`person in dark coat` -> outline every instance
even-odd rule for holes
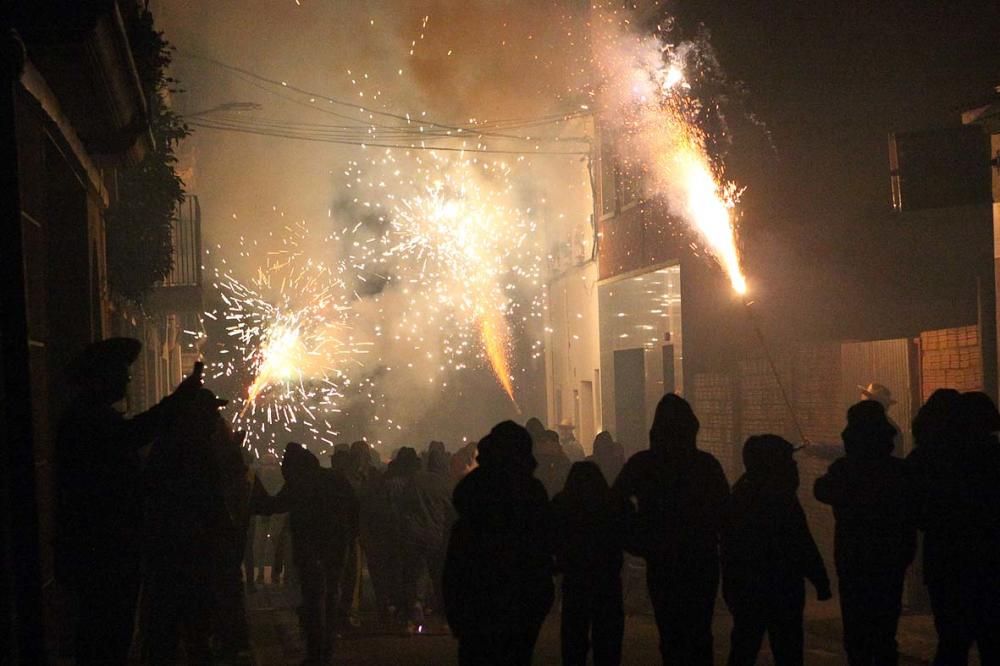
[[[338,623],[345,627],[356,628],[360,626],[360,612],[365,555],[360,542],[360,535],[356,533],[352,536],[344,569],[344,577],[342,583],[342,591],[338,611]],[[361,439],[350,444],[345,476],[359,498],[374,469],[371,462],[370,445]],[[334,458],[338,457],[335,451]]]
[[[733,618],[729,666],[750,666],[755,665],[765,632],[768,637],[776,666],[802,666],[804,654],[803,614],[805,603],[805,579],[812,583],[820,600],[831,599],[829,577],[798,500],[799,474],[793,457],[794,447],[781,437],[767,434],[749,438],[743,447],[744,474],[735,484],[724,508],[720,547],[724,598]]]
[[[713,656],[712,618],[719,581],[718,542],[722,508],[729,490],[721,465],[712,455],[695,448],[699,423],[690,406],[683,398],[671,393],[664,396],[657,407],[650,433],[650,449],[635,454],[626,463],[614,485],[622,495],[635,503],[637,509],[630,522],[628,544],[629,551],[643,557],[647,564],[647,584],[660,636],[660,649],[664,662],[692,666],[711,665]]]
[[[130,338],[112,338],[89,345],[67,368],[67,378],[76,391],[58,425],[55,444],[56,500],[55,569],[57,581],[72,596],[79,611],[76,633],[75,657],[77,665],[127,663],[139,591],[143,509],[139,449],[150,444],[167,429],[180,403],[186,402],[201,385],[203,366],[199,363],[173,394],[146,412],[127,420],[114,406],[126,396],[131,366],[141,350],[141,342]]]
[[[621,574],[628,508],[623,498],[610,488],[600,469],[594,462],[575,462],[571,468],[564,489],[552,499],[556,569],[562,574],[562,614],[561,633],[562,661],[565,666],[586,666],[588,653],[593,647],[593,662],[595,666],[617,666],[621,663],[624,620]]]
[[[458,518],[451,530],[443,580],[446,612],[450,627],[459,642],[459,662],[463,665],[526,666],[530,664],[537,636],[554,598],[551,521],[548,497],[543,486],[532,474],[535,466],[531,438],[526,429],[511,421],[505,421],[494,427],[488,436],[479,442],[478,466],[460,481],[453,494],[453,502]]]
[[[835,554],[844,632],[844,646],[851,666],[894,664],[898,663],[897,629],[902,607],[902,597],[905,574],[915,555],[916,535],[912,489],[905,461],[892,455],[898,432],[886,416],[884,406],[875,400],[864,400],[851,407],[847,414],[847,426],[842,434],[845,456],[832,464],[825,475],[816,480],[814,490],[816,499],[833,507],[835,522]]]
[[[535,475],[543,485],[550,496],[560,491],[564,486],[571,464],[570,460],[561,447],[558,434],[552,430],[546,430],[533,441],[533,453],[537,463]]]
[[[938,396],[936,391],[914,421],[914,431],[918,445],[908,461],[922,491],[920,525],[924,532],[924,573],[939,638],[934,664],[967,664],[970,647],[976,643],[982,664],[1000,664],[1000,517],[1000,446],[995,435],[1000,428],[1000,416],[989,397],[980,393],[965,393],[955,400],[953,395]]]
[[[308,664],[330,664],[333,660],[337,599],[350,536],[357,529],[358,511],[356,495],[345,477],[334,470],[321,467],[316,457],[299,443],[291,442],[286,447],[281,468],[286,483],[276,496],[259,496],[254,499],[254,510],[261,514],[288,513],[292,542],[294,563],[299,575],[302,597],[301,618],[306,637]]]
[[[393,604],[397,610],[399,620],[407,632],[412,633],[424,624],[423,611],[418,598],[417,590],[423,562],[415,553],[416,547],[412,539],[412,529],[409,522],[422,512],[414,488],[414,477],[420,472],[421,462],[414,448],[406,446],[400,448],[390,465],[385,478],[385,489],[395,525],[393,532],[395,536],[389,565],[393,574]]]
[[[595,438],[593,444],[593,454],[587,459],[596,463],[600,468],[605,478],[612,480],[616,479],[624,464],[624,449],[619,443],[615,442],[610,433],[602,430]]]
[[[240,595],[239,566],[241,553],[234,542],[236,529],[227,510],[223,475],[212,441],[225,425],[218,411],[227,401],[219,400],[209,389],[198,389],[196,398],[179,411],[174,424],[151,452],[144,471],[146,481],[147,543],[143,588],[147,611],[144,650],[150,664],[176,664],[181,641],[188,660],[194,663],[207,663],[211,656],[209,645],[212,615],[216,603],[213,575],[219,572],[220,557],[235,565],[235,594]],[[220,552],[220,540],[226,541],[226,553]]]
[[[417,580],[426,572],[430,580],[432,596],[424,602],[423,607],[430,601],[431,608],[444,609],[441,586],[448,534],[455,517],[451,501],[452,487],[449,475],[449,462],[446,455],[440,450],[432,450],[427,455],[427,470],[419,470],[410,477],[410,483],[404,490],[399,518],[401,527],[402,547],[405,562],[403,568],[407,582],[408,594],[414,595],[410,602],[417,604],[410,619],[412,631],[419,631],[424,624],[423,609],[415,597]]]

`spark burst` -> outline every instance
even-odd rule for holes
[[[442,339],[441,350],[453,370],[465,369],[471,356],[487,361],[499,385],[516,405],[510,360],[512,335],[509,319],[525,308],[524,318],[535,315],[540,308],[541,270],[545,262],[537,248],[537,226],[530,208],[520,209],[510,203],[516,199],[512,166],[502,161],[488,162],[466,157],[444,157],[432,151],[426,155],[405,157],[406,171],[398,169],[397,157],[388,152],[376,167],[382,171],[390,166],[396,174],[405,173],[384,197],[386,204],[376,203],[373,207],[380,210],[379,220],[387,223],[387,231],[376,246],[361,243],[356,265],[366,267],[376,264],[402,286],[410,300],[396,327],[423,343],[428,336]],[[427,327],[437,328],[433,337]]]
[[[601,75],[600,99],[602,107],[602,120],[607,128],[622,139],[619,146],[626,160],[639,164],[645,176],[645,187],[652,197],[665,200],[673,213],[685,221],[696,233],[701,244],[722,267],[736,293],[743,295],[747,293],[747,283],[741,267],[734,214],[740,192],[734,184],[726,180],[720,166],[713,163],[706,146],[706,136],[698,121],[701,105],[692,94],[685,69],[685,60],[692,47],[688,44],[677,46],[656,35],[636,35],[628,26],[628,20],[614,11],[595,10],[595,64]]]
[[[208,318],[224,322],[230,344],[218,350],[220,360],[212,365],[215,377],[237,377],[247,390],[233,419],[235,427],[245,429],[255,443],[264,438],[273,447],[276,427],[292,433],[296,427],[307,430],[332,447],[330,437],[338,434],[331,419],[341,411],[340,404],[352,382],[350,370],[361,365],[370,343],[358,340],[352,327],[353,312],[341,264],[334,267],[307,257],[302,242],[306,236],[304,224],[285,228],[289,235],[282,239],[283,249],[268,252],[251,280],[244,282],[235,276],[225,260],[215,271],[214,285],[225,307],[205,314]],[[240,254],[250,258],[253,252],[243,249]]]

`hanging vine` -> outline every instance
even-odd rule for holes
[[[167,96],[177,91],[177,81],[167,75],[167,71],[172,59],[172,48],[161,32],[155,29],[152,14],[146,9],[137,9],[126,17],[129,38],[133,57],[145,97],[154,145],[139,163],[120,170],[118,174],[118,195],[106,213],[109,277],[112,290],[119,296],[140,304],[153,285],[167,276],[172,268],[173,247],[171,231],[175,211],[185,197],[184,183],[177,173],[175,149],[180,141],[190,134],[190,129],[168,103]]]

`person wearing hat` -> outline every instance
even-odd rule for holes
[[[824,563],[811,533],[797,495],[799,476],[792,445],[778,435],[750,436],[743,448],[744,474],[735,484],[724,508],[720,543],[724,599],[733,617],[729,666],[755,665],[765,632],[767,633],[776,666],[800,666],[803,662],[804,639],[803,624],[806,578],[812,583],[820,600],[831,599],[830,584]]]
[[[189,399],[202,384],[203,366],[199,362],[172,395],[148,411],[128,419],[113,406],[125,398],[130,377],[130,367],[140,353],[141,343],[136,339],[119,337],[90,344],[66,369],[66,377],[76,393],[58,423],[55,445],[57,504],[55,547],[57,581],[74,597],[79,610],[75,651],[77,664],[126,664],[131,640],[138,593],[142,512],[139,449],[150,443],[167,427],[179,402]]]
[[[894,438],[894,455],[899,456],[904,455],[903,446],[902,431],[899,426],[889,415],[890,408],[898,402],[892,396],[891,390],[881,384],[872,382],[867,385],[857,385],[861,392],[861,401],[870,400],[881,404],[890,423],[896,430],[896,434]]]
[[[915,556],[916,535],[911,486],[906,462],[891,455],[898,432],[888,418],[882,401],[864,400],[852,406],[847,413],[847,425],[842,434],[845,456],[831,464],[826,474],[815,481],[814,494],[817,500],[833,507],[835,522],[835,561],[838,575],[845,650],[850,664],[895,664],[898,659],[896,632],[901,611],[905,572]]]
[[[571,463],[582,461],[587,457],[581,445],[576,438],[574,433],[575,427],[571,420],[567,419],[563,419],[557,427],[560,443],[565,454]]]

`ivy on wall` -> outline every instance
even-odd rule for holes
[[[145,9],[138,9],[126,18],[128,32],[132,53],[146,102],[154,146],[139,163],[118,171],[117,196],[106,213],[107,239],[110,285],[115,294],[140,304],[154,283],[165,278],[171,270],[173,250],[171,231],[175,210],[185,197],[184,183],[175,171],[177,159],[174,151],[180,141],[191,133],[181,117],[168,105],[167,96],[176,91],[177,81],[167,75],[172,56],[172,48],[161,32],[155,30],[152,13]]]

